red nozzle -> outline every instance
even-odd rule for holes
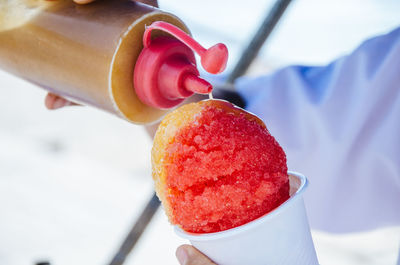
[[[191,74],[190,74],[186,76],[183,82],[183,85],[186,89],[195,93],[202,94],[209,94],[212,90],[212,85],[207,82],[206,80],[202,79],[195,75]]]
[[[220,43],[213,46],[207,50],[180,29],[166,22],[158,21],[146,28],[143,38],[144,47],[136,63],[134,74],[134,86],[137,94],[141,101],[151,106],[162,109],[172,108],[194,93],[203,94],[207,94],[211,92],[212,88],[211,84],[199,77],[199,73],[196,67],[196,63],[193,51],[197,52],[201,58],[201,63],[203,67],[207,72],[215,74],[222,72],[226,67],[228,55],[228,51],[225,45]],[[174,38],[164,36],[151,40],[151,31],[154,29],[162,30],[174,36]]]

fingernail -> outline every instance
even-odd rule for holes
[[[67,101],[61,98],[57,98],[59,99],[56,99],[53,105],[53,109],[56,109],[64,107],[66,105]]]
[[[188,258],[188,254],[186,250],[184,248],[180,247],[181,248],[178,248],[176,252],[176,256],[180,264],[183,265],[185,264]]]

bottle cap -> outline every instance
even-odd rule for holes
[[[134,70],[134,85],[136,93],[141,101],[150,106],[160,109],[166,109],[171,108],[179,104],[186,98],[194,94],[206,94],[210,93],[212,89],[212,85],[205,80],[199,77],[199,72],[197,68],[194,53],[195,52],[201,57],[201,64],[206,71],[212,74],[218,74],[225,70],[229,53],[225,44],[219,43],[207,49],[203,47],[187,34],[175,26],[166,22],[158,21],[147,27],[143,36],[144,49],[141,51]],[[161,36],[151,40],[151,31],[154,29],[161,30],[168,33],[173,36]]]

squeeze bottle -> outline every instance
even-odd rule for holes
[[[70,0],[1,0],[0,5],[0,68],[33,83],[49,91],[77,102],[97,107],[136,124],[147,124],[157,121],[171,108],[179,104],[194,93],[207,94],[213,89],[208,82],[200,78],[194,55],[194,51],[200,55],[203,67],[210,73],[219,73],[225,69],[228,52],[224,44],[218,44],[207,50],[189,36],[189,30],[181,20],[173,15],[162,11],[151,5],[129,0],[99,0],[87,5],[76,5]]]

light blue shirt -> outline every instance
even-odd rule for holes
[[[386,35],[373,38],[365,42],[351,54],[338,59],[329,65],[321,67],[291,66],[280,70],[272,74],[255,78],[240,78],[236,84],[239,92],[247,102],[247,110],[256,114],[265,121],[268,128],[285,150],[287,154],[289,170],[301,172],[307,176],[311,183],[305,195],[305,201],[311,227],[331,232],[353,232],[400,224],[400,27]]]

